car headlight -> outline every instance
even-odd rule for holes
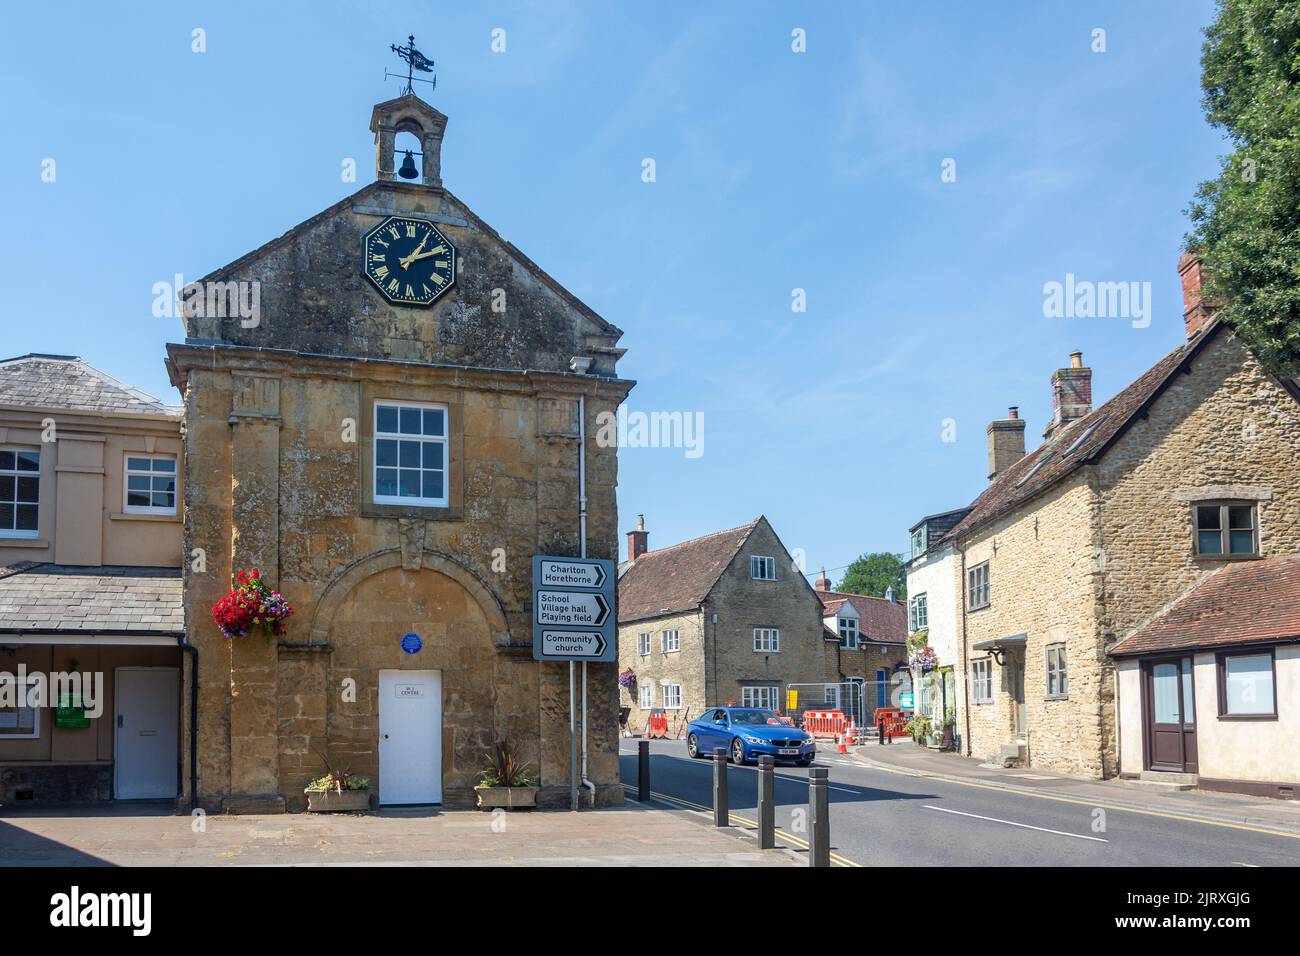
[[[814,735],[808,734],[803,742],[805,745],[810,744],[815,744],[816,739]]]
[[[764,739],[744,734],[742,734],[743,739],[750,744],[759,745],[766,744],[769,742]]]

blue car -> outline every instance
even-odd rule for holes
[[[687,738],[688,753],[693,759],[710,756],[716,747],[725,747],[732,762],[742,765],[761,755],[770,755],[779,760],[791,760],[800,766],[808,766],[814,759],[816,749],[814,736],[786,723],[771,710],[749,707],[722,707],[709,709],[689,724]]]

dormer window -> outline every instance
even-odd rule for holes
[[[860,638],[857,619],[848,617],[839,617],[838,622],[838,629],[841,647],[848,649],[858,649]]]
[[[912,553],[913,557],[920,556],[926,551],[927,543],[926,527],[923,525],[912,532],[911,541]]]

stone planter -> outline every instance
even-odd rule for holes
[[[355,812],[368,810],[370,805],[370,790],[347,790],[340,792],[332,789],[324,791],[305,790],[309,812]]]
[[[481,809],[489,810],[500,808],[509,809],[536,808],[538,787],[488,787],[476,786],[477,806]]]

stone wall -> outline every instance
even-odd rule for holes
[[[631,668],[637,676],[637,686],[634,690],[620,689],[619,704],[631,707],[627,726],[634,734],[641,734],[645,728],[649,712],[640,706],[640,689],[647,685],[654,688],[653,707],[663,707],[662,685],[664,681],[681,686],[681,710],[668,712],[670,732],[688,713],[692,720],[706,707],[714,703],[705,684],[707,643],[701,611],[693,611],[619,625],[619,671]],[[669,653],[662,652],[662,631],[677,629],[680,636],[680,651]],[[639,634],[650,633],[650,654],[643,656],[639,654]]]

